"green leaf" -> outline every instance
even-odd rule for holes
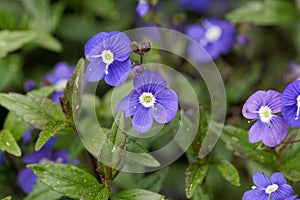
[[[38,138],[35,144],[35,151],[37,151],[41,149],[47,142],[49,140],[56,135],[65,128],[70,126],[70,124],[66,122],[62,121],[50,121],[46,126],[44,130],[40,133]]]
[[[5,151],[11,154],[20,157],[22,153],[20,148],[17,143],[15,139],[9,130],[5,130],[5,129],[0,132],[0,139],[1,137],[0,144],[0,149],[3,151]]]
[[[25,133],[30,127],[30,125],[22,120],[18,117],[17,117],[15,113],[11,112],[10,111],[6,117],[4,124],[4,129],[6,129],[10,131],[16,140],[17,141],[19,141]]]
[[[296,181],[294,182],[300,181],[300,161],[299,156],[297,156],[285,162],[280,165],[280,170],[286,178],[292,181]]]
[[[14,29],[16,26],[16,21],[13,15],[9,12],[3,8],[0,8],[0,29]]]
[[[1,199],[2,200],[12,200],[12,196],[8,196]]]
[[[49,33],[40,31],[36,31],[36,36],[34,41],[31,42],[45,49],[50,50],[56,52],[61,52],[63,48],[63,47],[60,41],[51,35]]]
[[[165,198],[164,196],[156,193],[154,193],[150,191],[139,189],[127,189],[129,190],[125,190],[120,193],[116,194],[112,199],[113,200],[164,200]]]
[[[248,131],[231,126],[224,126],[223,129],[221,136],[221,140],[225,143],[227,149],[232,150],[236,155],[241,156],[244,158],[247,158],[259,163],[270,166],[274,164],[274,159],[275,159],[273,154],[269,152],[261,150],[256,150],[256,148],[257,144],[253,144],[249,143],[248,138]],[[215,126],[221,126],[216,123],[214,123],[212,127],[212,131],[213,130]]]
[[[192,198],[192,200],[201,200],[199,199],[204,200],[210,200],[210,199],[209,195],[205,194],[201,187],[197,187]]]
[[[46,87],[42,87],[31,91],[28,93],[35,95],[44,97],[48,97],[51,94],[56,90],[56,87],[54,86],[44,86]]]
[[[208,164],[207,164],[194,163],[190,164],[186,171],[186,176],[185,180],[186,184],[186,188],[185,189],[187,198],[191,198],[194,194],[195,190],[200,186],[204,179],[208,170]]]
[[[0,49],[0,80],[1,78],[0,87],[0,91],[2,91],[8,88],[15,87],[22,85],[23,74],[22,69],[23,60],[22,59],[19,55],[15,54],[10,55],[3,58],[1,58],[1,46]],[[0,47],[1,45],[1,38],[0,40]]]
[[[64,114],[65,114],[66,118],[74,122],[73,115],[73,106],[74,106],[77,113],[80,107],[81,103],[82,89],[85,72],[84,73],[85,69],[86,63],[85,59],[81,58],[78,62],[74,71],[71,78],[67,81],[66,87],[64,91],[64,95],[61,99],[61,102]],[[75,100],[75,102],[72,101]]]
[[[98,200],[96,199],[103,200],[108,200],[110,196],[110,189],[106,187],[103,187],[99,185],[97,185],[95,186],[90,188],[84,191],[86,192],[82,195],[81,199],[86,200]]]
[[[4,31],[0,31],[0,58],[6,56],[7,54],[20,48],[25,44],[35,39],[35,35],[33,32],[29,31],[14,31],[2,30]]]
[[[62,194],[59,193],[53,190],[48,186],[44,184],[39,181],[38,181],[36,185],[34,187],[32,191],[24,200],[39,200],[43,199],[48,200],[54,200],[58,199],[62,197]]]
[[[49,164],[42,165],[38,164],[33,164],[26,166],[33,170],[35,174],[39,177],[40,181],[54,190],[60,193],[65,196],[76,199],[79,199],[87,195],[90,191],[91,195],[98,195],[99,191],[103,189],[104,187],[100,185],[96,179],[91,175],[85,171],[79,168],[72,165],[61,164],[57,163],[53,163]]]
[[[164,168],[166,169],[160,170],[149,175],[141,178],[136,184],[136,186],[142,189],[148,190],[154,192],[158,192],[162,189],[163,183],[168,174],[169,170],[169,168]]]
[[[248,22],[259,25],[270,25],[288,23],[295,21],[297,18],[297,13],[295,8],[291,1],[281,0],[266,0],[264,1],[251,1],[227,14],[226,18],[233,22]]]
[[[125,113],[121,112],[117,114],[117,115],[109,133],[107,134],[107,138],[103,144],[101,148],[100,153],[98,159],[99,162],[98,167],[98,171],[102,174],[103,180],[103,182],[105,186],[109,186],[110,182],[116,177],[119,172],[123,167],[124,163],[124,159],[126,154],[125,148],[126,140],[126,136],[123,132],[124,128],[124,114]]]
[[[225,160],[219,160],[215,162],[214,161],[214,166],[216,166],[216,167],[221,174],[224,178],[226,180],[230,183],[235,186],[240,186],[240,179],[238,171],[229,161]]]
[[[13,93],[6,94],[0,93],[0,104],[4,107],[13,112],[19,117],[36,128],[41,129],[41,130],[45,128],[47,124],[51,121],[66,121],[59,105],[53,102],[48,98],[35,95],[29,93],[27,96],[19,94]]]

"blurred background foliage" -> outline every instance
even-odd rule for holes
[[[84,55],[84,45],[88,39],[98,32],[119,30],[123,31],[142,26],[159,26],[173,29],[183,32],[186,25],[200,21],[205,17],[213,17],[231,20],[234,24],[238,35],[247,34],[250,40],[248,44],[241,46],[236,43],[232,52],[215,60],[224,80],[227,96],[227,115],[226,124],[235,126],[248,130],[250,126],[247,121],[241,117],[241,107],[246,99],[255,91],[261,89],[266,90],[271,89],[282,91],[286,84],[284,77],[289,71],[288,65],[290,61],[300,62],[300,23],[299,18],[300,0],[257,1],[252,3],[245,0],[213,0],[207,13],[201,15],[192,11],[184,10],[173,0],[149,0],[153,8],[142,20],[134,11],[138,1],[132,0],[63,0],[0,0],[0,92],[19,92],[24,93],[23,84],[25,80],[31,79],[37,82],[40,86],[44,84],[44,75],[53,69],[54,65],[61,60],[73,65]],[[212,157],[228,160],[238,169],[240,176],[240,187],[233,186],[223,179],[216,167],[209,168],[208,174],[205,180],[205,193],[210,194],[212,199],[241,199],[243,193],[251,187],[252,183],[250,174],[260,170],[269,171],[264,166],[236,155],[225,146],[221,139],[212,153]],[[154,176],[164,176],[163,181],[153,182],[154,185],[143,184],[143,179],[151,175],[121,173],[115,181],[114,190],[133,188],[137,186],[164,194],[169,198],[178,200],[185,199],[185,171],[187,167],[186,157],[182,156],[179,160],[172,164],[170,168],[165,169]],[[0,167],[0,197],[16,193],[16,198],[24,196],[16,185],[15,169]],[[206,86],[198,77],[194,77],[192,70],[176,60],[171,60],[171,55],[166,63],[189,76],[200,101],[204,104],[210,101],[208,96],[201,95]],[[73,157],[79,156],[82,163],[89,162],[86,154],[80,148],[80,141],[69,134],[63,134],[56,147],[68,147]],[[104,124],[108,124],[112,118],[108,111],[110,107],[108,86],[101,82],[101,99],[99,103],[103,113],[97,113]],[[1,129],[8,111],[1,107]],[[155,51],[145,59],[156,60]],[[8,157],[20,167],[21,163],[14,157]],[[300,191],[300,184],[293,184],[294,191]],[[200,194],[204,191],[196,191]]]

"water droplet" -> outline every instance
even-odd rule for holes
[[[83,182],[86,183],[88,181],[84,179]]]
[[[249,124],[252,122],[248,121]]]
[[[10,146],[10,143],[8,142],[5,143],[7,144],[5,145]]]

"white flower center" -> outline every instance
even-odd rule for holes
[[[277,184],[271,184],[273,185],[269,185],[265,190],[265,193],[270,194],[274,192],[279,188]]]
[[[114,57],[113,53],[109,50],[103,50],[101,54],[102,60],[106,65],[105,73],[107,76],[108,72],[108,69],[109,65],[113,63],[114,59]]]
[[[300,109],[300,94],[297,98],[297,111],[296,115],[295,120],[298,120],[299,119]]]
[[[271,119],[273,115],[272,116],[272,112],[271,110],[268,106],[264,106],[260,108],[258,112],[259,114],[259,116],[262,122],[269,123],[269,122]]]
[[[58,81],[55,85],[56,91],[63,91],[66,86],[68,80],[66,79],[65,79]]]
[[[149,107],[153,107],[155,103],[156,99],[154,95],[152,93],[148,92],[143,92],[141,96],[139,97],[139,101],[143,106],[147,108]]]
[[[210,26],[206,31],[205,34],[205,38],[210,42],[211,42],[215,41],[219,39],[222,33],[222,31],[220,27],[218,26],[212,25],[214,26]]]

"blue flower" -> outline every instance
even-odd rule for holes
[[[133,116],[132,123],[135,130],[139,133],[144,133],[148,131],[152,126],[153,118],[159,123],[163,124],[168,122],[172,120],[176,115],[178,108],[178,99],[176,93],[172,90],[166,88],[167,84],[165,80],[158,73],[147,70],[145,70],[143,74],[138,76],[135,76],[133,86],[134,84],[134,90],[127,96],[121,100],[116,111],[125,110],[125,117]]]
[[[270,200],[271,197],[272,199],[273,200],[286,200],[295,198],[295,195],[293,195],[293,190],[291,186],[287,184],[287,182],[285,178],[280,172],[276,172],[272,174],[271,179],[268,178],[264,173],[258,172],[253,175],[253,181],[256,186],[253,186],[252,189],[244,193],[242,200]]]
[[[26,91],[30,91],[36,89],[36,83],[32,80],[26,80],[24,83],[24,87]]]
[[[243,46],[248,43],[250,42],[250,40],[248,36],[249,35],[244,34],[240,34],[237,39],[237,42],[239,46]]]
[[[177,0],[177,1],[181,8],[194,11],[200,14],[205,13],[209,7],[211,0]]]
[[[34,164],[36,163],[43,164],[51,162],[68,163],[76,163],[79,161],[75,160],[70,160],[68,151],[62,150],[53,151],[52,148],[56,140],[56,137],[48,141],[39,151],[26,155],[22,158],[23,163],[28,164]],[[27,194],[29,194],[32,190],[35,185],[36,185],[37,177],[33,172],[31,169],[25,168],[21,170],[20,170],[18,174],[17,179],[18,184],[23,191]]]
[[[300,127],[300,80],[290,83],[284,90],[282,96],[282,114],[284,118],[290,126],[295,127]]]
[[[85,55],[86,59],[90,62],[87,67],[86,76],[86,80],[90,82],[96,82],[104,78],[106,83],[112,86],[117,86],[121,84],[126,80],[130,73],[131,66],[131,62],[129,58],[130,54],[130,41],[127,35],[123,33],[119,32],[112,32],[108,33],[104,32],[100,32],[94,36],[86,43],[85,48]]]
[[[147,1],[148,0],[139,0],[138,4],[136,8],[136,10],[137,14],[141,17],[144,17],[147,13],[149,11],[150,7]]]
[[[251,95],[248,99],[244,105],[242,109],[242,113],[245,118],[253,120],[254,119],[258,119],[254,125],[250,128],[249,133],[249,142],[253,143],[257,142],[261,140],[266,146],[274,147],[281,143],[286,136],[288,131],[288,125],[282,117],[275,115],[275,113],[279,113],[281,110],[281,93],[273,90],[264,91],[260,90]]]
[[[288,67],[290,71],[286,74],[284,78],[286,83],[288,83],[292,81],[299,80],[300,80],[300,65],[297,63],[293,61],[291,61],[290,63],[289,61]]]
[[[5,154],[4,153],[0,153],[0,164],[1,166],[4,162],[4,156]]]
[[[200,63],[211,62],[210,58],[205,54],[199,53],[199,48],[198,43],[203,47],[211,58],[211,59],[215,59],[222,55],[229,53],[232,49],[235,39],[235,30],[232,24],[228,21],[217,19],[208,19],[204,20],[202,24],[192,24],[186,28],[186,34],[198,42],[199,43],[192,42],[188,47],[188,53],[191,58],[195,61]]]
[[[60,62],[55,65],[53,73],[49,74],[48,73],[45,77],[46,81],[46,84],[51,85],[55,85],[56,89],[52,95],[51,99],[56,103],[60,104],[59,98],[63,96],[64,92],[64,89],[69,78],[70,78],[75,67],[71,66],[64,62]]]

